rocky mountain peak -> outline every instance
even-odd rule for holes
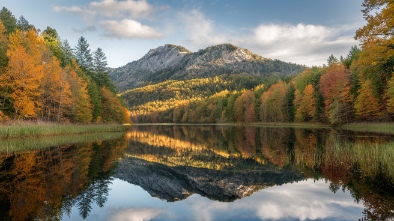
[[[145,56],[138,60],[116,69],[111,70],[110,74],[113,80],[120,91],[123,91],[152,83],[156,83],[171,79],[184,79],[201,78],[225,74],[237,74],[244,73],[252,75],[267,75],[275,74],[286,75],[299,73],[304,68],[301,66],[283,62],[282,61],[267,59],[253,53],[246,49],[240,48],[231,44],[221,44],[202,49],[194,53],[183,47],[177,45],[167,44],[150,50]]]

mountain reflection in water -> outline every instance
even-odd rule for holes
[[[67,145],[61,144],[43,149],[0,153],[0,220],[174,220],[312,220],[316,219],[323,220],[386,220],[394,218],[394,136],[331,130],[309,130],[305,129],[217,126],[135,126],[128,133],[109,139],[102,139]]]

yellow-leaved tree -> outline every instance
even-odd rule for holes
[[[42,65],[35,65],[34,57],[27,53],[23,46],[20,45],[12,50],[8,50],[7,55],[9,59],[6,74],[0,75],[0,79],[1,85],[7,89],[7,95],[13,103],[13,108],[15,112],[15,117],[20,118],[32,118],[36,117],[41,106],[40,98],[42,91],[40,85],[43,74],[42,73]]]

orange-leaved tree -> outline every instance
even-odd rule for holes
[[[42,98],[41,99],[43,103],[42,114],[42,118],[46,120],[59,121],[64,120],[64,113],[71,109],[72,100],[71,99],[71,93],[70,86],[67,80],[67,72],[60,67],[60,62],[54,57],[53,57],[45,64],[43,69],[44,77],[41,83],[43,90]]]
[[[379,119],[382,115],[382,109],[376,94],[374,93],[372,83],[370,80],[366,80],[362,84],[355,102],[355,107],[356,115],[359,119],[364,120],[374,120]]]
[[[28,54],[23,46],[20,45],[12,50],[8,50],[7,54],[9,61],[6,74],[0,75],[0,81],[2,86],[7,88],[7,95],[13,103],[13,108],[15,112],[15,117],[20,118],[32,118],[36,117],[41,106],[40,96],[42,92],[41,88],[42,70],[42,65],[37,65],[32,55]]]
[[[245,122],[250,123],[255,121],[255,112],[254,107],[255,99],[253,91],[249,90],[245,90],[242,94],[242,95],[238,97],[235,101],[234,106],[234,120],[237,122]]]
[[[261,97],[261,106],[260,110],[261,110],[260,116],[262,121],[267,122],[285,122],[289,119],[288,115],[289,113],[286,106],[287,102],[286,95],[286,85],[282,80],[269,88]]]
[[[329,122],[333,124],[339,124],[351,121],[353,116],[353,107],[352,103],[353,97],[350,90],[351,81],[350,80],[350,73],[348,69],[343,65],[339,64],[332,64],[327,70],[320,78],[320,91],[324,99],[324,106],[325,114]]]

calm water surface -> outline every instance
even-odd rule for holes
[[[31,143],[32,149],[27,148],[26,141],[0,141],[0,220],[200,220],[394,220],[394,137],[387,135],[330,130],[315,130],[280,128],[239,127],[225,126],[135,126],[128,133],[93,137],[73,142],[64,141],[58,143],[41,141]],[[37,149],[36,143],[42,146],[46,143],[51,147]],[[18,145],[23,146],[18,152]]]

